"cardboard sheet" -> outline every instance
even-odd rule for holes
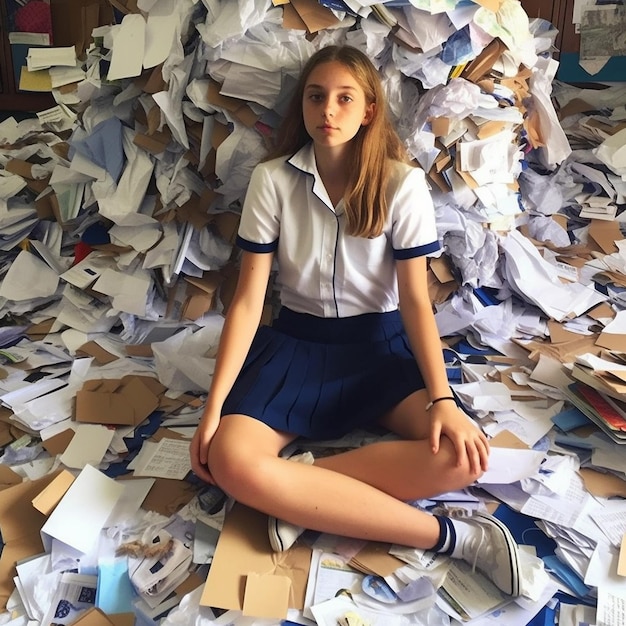
[[[159,396],[166,390],[157,380],[147,376],[136,376],[132,375],[118,379],[88,380],[76,394],[76,421],[81,422],[103,424],[114,424],[136,426],[149,416],[159,405]]]
[[[276,615],[284,611],[285,577],[290,581],[288,606],[297,609],[303,609],[312,551],[306,546],[296,543],[290,550],[275,554],[270,547],[267,529],[267,516],[237,502],[226,517],[199,605],[227,609],[244,610],[244,606],[259,608],[259,589],[263,589],[268,601],[263,603],[263,610]]]
[[[16,574],[15,565],[17,561],[39,554],[44,550],[40,534],[40,530],[45,520],[45,516],[33,507],[32,500],[53,481],[58,473],[53,473],[35,481],[25,481],[0,491],[0,527],[4,544],[0,558],[0,608],[5,608],[7,600],[15,588],[13,579]]]

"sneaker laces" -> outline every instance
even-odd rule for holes
[[[488,540],[487,531],[483,525],[475,522],[473,519],[473,511],[467,509],[460,506],[453,506],[447,507],[444,505],[439,505],[433,509],[433,512],[453,518],[459,519],[480,531],[480,537],[470,537],[467,547],[473,551],[473,556],[471,561],[464,559],[472,565],[472,573],[476,572],[478,558],[484,548],[489,554],[491,558],[489,560],[493,561],[492,546]],[[466,553],[464,548],[463,553]]]
[[[487,532],[484,526],[477,524],[473,524],[474,527],[477,527],[480,532],[480,537],[472,537],[468,543],[474,554],[471,562],[472,568],[472,573],[475,573],[478,559],[478,558],[483,548],[488,555],[489,560],[493,560],[492,546],[488,540],[487,542]],[[470,524],[471,521],[467,520]],[[486,545],[483,547],[486,541]]]

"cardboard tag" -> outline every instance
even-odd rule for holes
[[[245,593],[243,603],[243,615],[260,618],[277,618],[281,619],[287,616],[291,583],[290,578],[280,575],[251,573],[246,577]]]

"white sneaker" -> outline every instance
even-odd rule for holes
[[[268,534],[271,547],[274,552],[280,552],[285,551],[292,547],[305,530],[303,527],[297,526],[271,516],[268,516]],[[314,457],[309,451],[289,457],[289,460],[310,465],[314,463]]]
[[[462,547],[461,558],[477,569],[496,585],[503,592],[517,598],[520,594],[521,565],[517,544],[506,525],[490,514],[476,512],[471,516],[459,520],[475,527],[477,532],[469,536]]]
[[[292,547],[305,529],[278,519],[272,516],[268,516],[268,532],[270,544],[274,552],[280,552],[285,551]]]

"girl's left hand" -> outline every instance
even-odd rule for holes
[[[433,453],[436,454],[439,450],[441,436],[444,435],[452,441],[457,455],[457,467],[468,463],[472,475],[479,475],[488,469],[489,445],[487,437],[471,420],[467,415],[452,402],[441,402],[433,405],[429,411],[431,415],[430,442]]]

